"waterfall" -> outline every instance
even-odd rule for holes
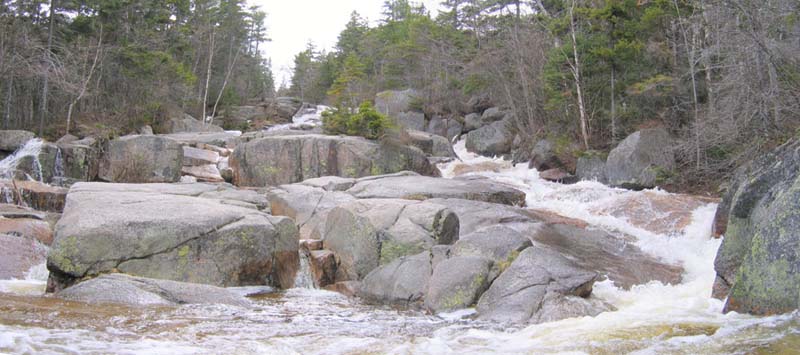
[[[317,288],[313,279],[310,266],[310,256],[308,251],[302,249],[299,251],[300,261],[300,267],[295,277],[294,286],[296,288],[300,288],[313,289]]]
[[[0,178],[13,179],[15,175],[18,165],[22,159],[29,157],[33,158],[34,177],[30,178],[41,182],[42,178],[42,169],[39,160],[39,155],[41,151],[43,143],[43,140],[39,139],[31,139],[11,155],[1,161],[0,162]]]
[[[54,173],[53,178],[63,178],[65,174],[62,153],[60,147],[57,147],[54,165]]]
[[[295,129],[310,129],[322,125],[322,113],[331,108],[324,105],[318,105],[315,107],[301,109],[292,119],[292,123],[276,125],[268,128],[267,131],[277,131]]]
[[[9,204],[13,204],[14,200],[12,192],[10,188],[4,186],[0,188],[0,202]]]
[[[37,154],[33,159],[32,163],[34,171],[33,170],[34,175],[32,178],[29,174],[28,177],[29,180],[33,180],[44,183],[43,182],[43,173],[41,164]]]

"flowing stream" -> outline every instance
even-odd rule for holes
[[[0,161],[0,178],[5,179],[12,179],[19,164],[27,157],[31,157],[33,160],[34,175],[38,176],[27,176],[31,180],[41,181],[43,176],[42,172],[42,168],[39,161],[39,157],[44,141],[38,138],[30,140],[11,155]]]
[[[292,123],[276,125],[268,128],[267,131],[278,131],[294,129],[305,130],[311,129],[322,125],[322,120],[321,113],[331,108],[328,106],[322,105],[318,105],[315,107],[302,108],[292,119]]]
[[[593,293],[619,309],[599,315],[515,328],[471,320],[472,309],[435,315],[413,310],[369,306],[335,293],[307,288],[298,288],[255,298],[250,309],[227,306],[184,306],[176,308],[134,308],[78,304],[42,296],[47,274],[43,266],[34,267],[25,280],[0,280],[0,353],[27,354],[405,354],[413,353],[434,354],[496,353],[501,354],[794,354],[800,349],[800,317],[797,313],[768,317],[756,317],[734,313],[722,314],[723,302],[710,297],[714,277],[713,260],[721,241],[709,237],[716,204],[708,202],[695,209],[687,224],[659,233],[646,230],[626,218],[598,212],[644,194],[671,196],[662,191],[636,192],[610,188],[595,182],[562,185],[543,181],[535,171],[500,160],[480,157],[466,152],[463,141],[454,146],[461,160],[441,165],[444,176],[452,177],[460,167],[492,166],[489,172],[473,172],[526,191],[528,206],[583,220],[595,227],[631,235],[642,250],[670,262],[683,264],[685,270],[683,282],[677,286],[653,282],[623,291],[608,281],[597,283]]]

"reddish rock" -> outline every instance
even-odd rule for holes
[[[314,250],[310,252],[310,266],[315,284],[319,287],[325,287],[335,282],[337,265],[334,253],[328,250]]]
[[[719,202],[718,200],[699,196],[660,193],[651,191],[646,191],[641,193],[624,195],[612,205],[594,209],[592,212],[626,219],[632,225],[657,234],[680,234],[692,221],[692,214],[694,210],[707,204]]]
[[[231,154],[231,150],[226,148],[213,145],[205,143],[198,143],[194,145],[196,148],[201,149],[218,153],[220,157],[227,157]]]
[[[66,200],[66,196],[69,190],[65,188],[47,185],[36,181],[21,180],[13,181],[0,181],[0,186],[11,190],[15,201],[33,209],[40,211],[55,212],[59,213],[63,211]]]
[[[305,249],[309,251],[317,251],[322,249],[323,247],[323,243],[321,240],[309,239],[302,239],[304,240],[300,240],[299,245],[301,249]]]
[[[570,174],[559,168],[555,168],[546,170],[539,173],[539,178],[549,181],[563,183],[573,183],[577,182],[577,178]]]
[[[204,182],[220,183],[225,181],[221,174],[216,165],[210,164],[211,165],[191,166],[183,166],[181,170],[182,174],[191,176],[195,177],[197,181]]]
[[[488,161],[475,164],[456,164],[453,169],[453,176],[459,176],[464,175],[469,173],[484,172],[499,172],[504,169],[508,169],[512,167],[511,162],[498,162]]]
[[[8,218],[28,218],[40,220],[47,220],[47,214],[43,212],[20,206],[12,204],[0,204],[0,216]]]
[[[34,266],[44,263],[47,252],[47,248],[37,241],[33,239],[4,234],[0,234],[0,279],[9,279],[14,278],[21,279],[25,277],[27,272]]]
[[[215,151],[208,150],[195,148],[187,146],[183,146],[183,159],[182,164],[184,167],[191,166],[200,166],[204,165],[217,164],[220,158],[220,154]]]
[[[41,220],[26,218],[0,218],[0,234],[8,234],[17,235],[37,240],[46,245],[51,245],[53,241],[53,232],[49,223]]]
[[[553,212],[544,210],[532,209],[526,209],[526,212],[535,219],[549,224],[564,224],[573,226],[584,229],[588,227],[588,223],[582,220],[563,216]]]
[[[357,281],[343,281],[339,282],[324,287],[324,289],[330,291],[337,292],[349,297],[354,297],[361,283]]]
[[[582,228],[567,224],[553,223],[533,230],[530,236],[535,244],[545,245],[571,260],[577,265],[585,269],[594,271],[609,278],[619,287],[629,289],[634,285],[644,284],[651,281],[657,281],[667,284],[679,284],[682,280],[683,269],[681,266],[668,264],[644,252],[631,242],[630,238],[615,236],[601,230],[590,228]]]

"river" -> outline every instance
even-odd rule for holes
[[[637,192],[610,188],[595,182],[562,185],[541,180],[536,171],[495,159],[479,157],[467,152],[462,141],[454,146],[462,161],[440,165],[444,177],[452,177],[456,165],[495,164],[497,172],[476,172],[526,192],[528,206],[583,220],[595,227],[631,235],[642,250],[670,262],[683,264],[685,270],[683,282],[677,285],[665,285],[655,282],[623,290],[606,281],[595,284],[594,295],[614,305],[618,310],[598,315],[518,328],[483,323],[470,319],[473,310],[434,315],[414,310],[369,306],[335,293],[311,289],[294,289],[250,299],[253,307],[213,306],[190,306],[138,309],[119,306],[86,305],[54,299],[43,295],[47,273],[43,265],[35,267],[24,280],[0,280],[0,353],[21,354],[445,354],[623,354],[794,354],[800,351],[800,313],[759,318],[735,313],[722,314],[723,302],[710,297],[714,276],[713,261],[722,240],[711,238],[711,225],[717,204],[707,203],[694,210],[689,224],[677,230],[657,234],[640,228],[625,219],[595,212],[641,194],[668,194],[662,191]]]

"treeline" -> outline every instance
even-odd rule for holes
[[[259,47],[267,40],[263,11],[247,5],[245,0],[48,0],[4,1],[0,2],[0,111],[3,129],[26,129],[56,138],[67,132],[105,128],[129,129],[149,124],[177,111],[186,111],[199,118],[215,115],[224,105],[238,104],[247,99],[272,95],[274,85],[269,63],[261,56]]]
[[[385,1],[383,19],[373,28],[355,12],[332,53],[319,52],[312,47],[297,55],[290,93],[310,101],[322,101],[352,107],[386,89],[416,88],[425,94],[424,107],[427,114],[459,117],[475,106],[464,104],[486,102],[512,110],[522,144],[531,145],[543,137],[578,147],[576,151],[607,150],[632,131],[645,126],[664,125],[680,140],[676,147],[684,179],[703,179],[728,173],[736,165],[795,134],[800,124],[800,4],[795,0],[445,0],[437,17],[432,19],[428,9],[405,0]]]

